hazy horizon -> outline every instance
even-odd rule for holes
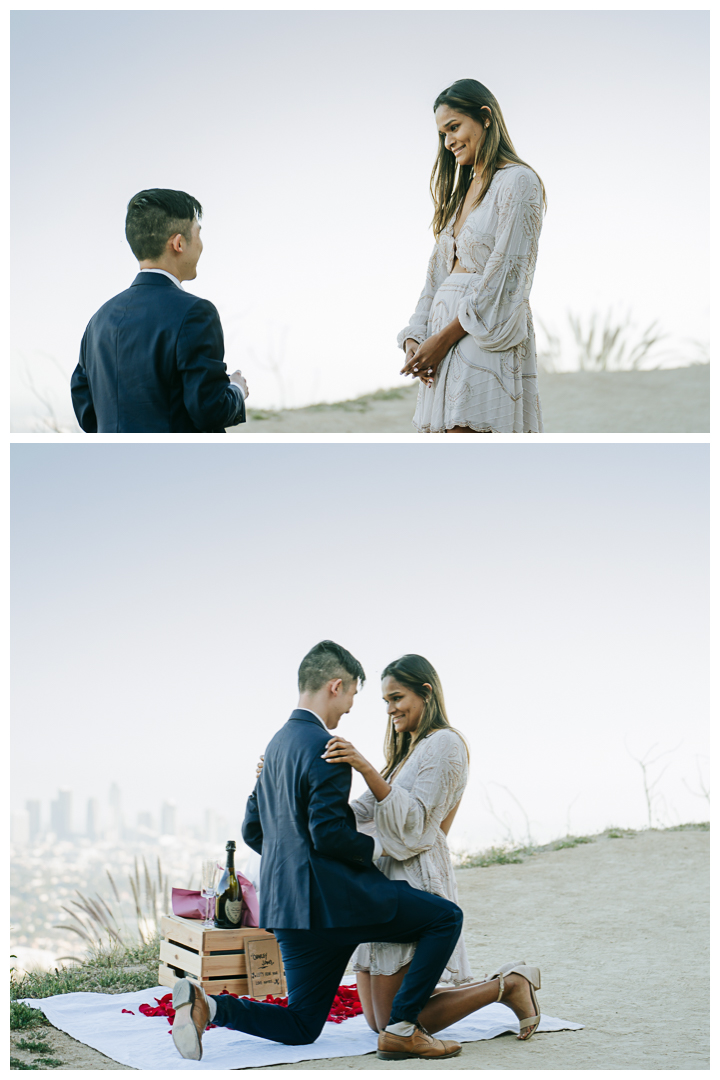
[[[651,782],[668,766],[654,791],[659,824],[706,819],[697,770],[706,768],[707,446],[697,444],[407,446],[392,444],[320,445],[15,444],[12,448],[13,666],[12,809],[22,809],[27,798],[54,798],[58,787],[72,789],[78,806],[118,782],[129,815],[175,800],[181,822],[210,807],[239,826],[260,753],[296,704],[296,668],[306,651],[321,638],[337,639],[361,659],[369,680],[340,729],[379,767],[386,721],[378,677],[388,662],[407,651],[426,654],[441,675],[451,720],[471,744],[471,781],[453,827],[453,847],[481,847],[512,834],[544,842],[566,832],[597,832],[611,824],[638,827],[648,821],[638,758],[666,754],[650,771]]]

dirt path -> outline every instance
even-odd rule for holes
[[[709,833],[698,831],[641,833],[533,856],[521,863],[458,872],[460,901],[465,913],[466,940],[475,975],[518,956],[541,967],[543,983],[539,1004],[545,1013],[584,1024],[584,1030],[540,1034],[524,1045],[510,1035],[464,1045],[462,1055],[439,1065],[381,1062],[373,1055],[269,1067],[259,1071],[291,1069],[404,1069],[408,1068],[581,1070],[592,1069],[709,1069],[708,855]],[[51,1027],[39,1029],[68,1069],[117,1069],[122,1067]]]
[[[644,372],[583,372],[564,374],[540,375],[540,389],[546,433],[611,432],[709,432],[709,365],[682,368]],[[254,420],[252,405],[248,422],[229,431],[236,434],[361,432],[372,433],[415,433],[411,422],[418,388],[413,384],[344,402],[256,415],[267,418]]]

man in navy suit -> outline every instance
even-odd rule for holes
[[[262,773],[248,802],[243,829],[243,840],[262,856],[260,876],[260,923],[273,931],[280,945],[288,987],[288,1007],[224,996],[209,996],[191,979],[178,980],[173,990],[175,1044],[183,1057],[198,1060],[202,1057],[202,1035],[209,1022],[286,1044],[311,1044],[321,1032],[354,947],[366,941],[417,942],[414,957],[393,1002],[390,1021],[378,1038],[378,1057],[390,1060],[417,1058],[436,1060],[460,1054],[460,1044],[433,1038],[418,1023],[418,1017],[435,988],[460,935],[463,914],[453,902],[412,888],[407,882],[387,879],[373,863],[382,853],[380,842],[358,832],[348,801],[352,777],[350,766],[322,758],[331,733],[352,704],[364,671],[352,654],[333,642],[324,640],[307,654],[299,669],[300,704],[266,749]]]
[[[131,198],[126,215],[126,236],[141,270],[130,287],[104,304],[89,322],[82,340],[79,361],[71,380],[72,403],[80,426],[85,432],[188,433],[225,432],[225,428],[245,421],[246,382],[239,370],[228,376],[224,360],[223,332],[217,310],[211,302],[184,292],[181,282],[197,277],[197,263],[203,250],[199,221],[203,213],[200,203],[185,192],[166,189],[148,189]]]

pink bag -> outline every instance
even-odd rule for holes
[[[255,889],[252,883],[240,873],[236,871],[238,880],[241,890],[244,904],[241,921],[241,926],[246,927],[259,927],[259,903]]]
[[[172,887],[172,912],[177,916],[192,919],[203,919],[205,915],[205,901],[198,890],[179,889]],[[243,899],[243,909],[240,926],[245,927],[258,927],[259,905],[255,889],[252,883],[240,873],[236,871]]]
[[[175,888],[173,886],[172,891],[172,910],[174,915],[186,918],[195,919],[201,919],[205,917],[205,902],[201,896],[200,891]]]

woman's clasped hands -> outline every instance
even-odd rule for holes
[[[406,361],[400,373],[406,375],[419,378],[427,386],[431,386],[433,382],[433,374],[444,357],[447,351],[439,340],[439,335],[431,335],[422,345],[410,340],[406,344]]]
[[[420,345],[412,339],[406,340],[406,361],[404,366],[401,370],[401,374],[419,378],[426,385],[430,387],[433,383],[433,376],[437,374],[437,369],[451,348],[467,334],[457,317],[440,331],[430,336]]]

